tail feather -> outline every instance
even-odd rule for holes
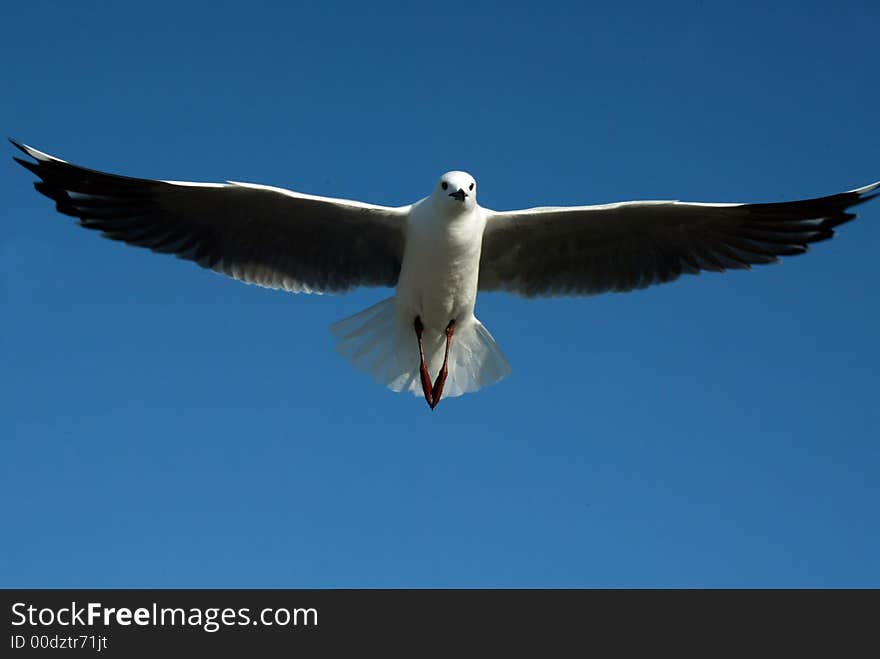
[[[417,342],[410,320],[399,315],[393,296],[331,326],[331,331],[335,338],[337,352],[350,361],[355,369],[368,374],[377,382],[396,392],[409,391],[418,396],[422,396]],[[487,329],[475,317],[456,325],[448,359],[448,375],[444,390],[444,398],[457,396],[479,390],[504,378],[511,373],[509,364]],[[445,342],[443,334],[426,330],[423,341],[429,371],[434,378],[442,364]]]

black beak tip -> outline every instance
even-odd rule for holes
[[[467,195],[467,193],[461,188],[454,193],[450,193],[449,196],[454,198],[459,201],[463,202]]]

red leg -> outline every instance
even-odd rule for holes
[[[451,320],[445,329],[446,341],[444,358],[442,366],[433,386],[433,397],[430,403],[432,410],[439,403],[448,373],[448,359],[451,340],[453,336],[455,327],[455,320]]]
[[[418,347],[420,359],[420,374],[423,391],[425,398],[429,406],[433,409],[433,392],[429,374],[424,355],[422,339],[423,325],[419,316],[415,316],[414,327],[418,342]]]

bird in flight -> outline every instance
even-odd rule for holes
[[[246,283],[304,293],[341,293],[359,286],[396,287],[393,296],[332,326],[338,351],[356,367],[392,390],[422,395],[432,410],[442,398],[476,391],[509,375],[510,366],[489,332],[473,314],[478,291],[505,291],[528,297],[625,292],[675,280],[683,274],[746,268],[806,252],[808,244],[831,238],[837,226],[857,217],[849,209],[878,195],[880,182],[826,197],[779,203],[702,203],[671,201],[636,201],[600,205],[496,211],[478,205],[476,180],[464,171],[443,173],[428,197],[398,208],[304,194],[281,188],[244,182],[202,183],[133,178],[82,168],[12,140],[30,159],[14,158],[41,179],[34,188],[54,201],[59,212],[78,218],[80,225],[112,239],[183,258]]]

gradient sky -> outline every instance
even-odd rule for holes
[[[445,401],[432,413],[421,399],[381,389],[336,356],[327,326],[391,294],[367,288],[345,296],[298,296],[243,285],[179,260],[111,242],[77,227],[31,188],[32,175],[13,163],[9,144],[0,169],[5,207],[0,248],[0,510],[0,585],[117,587],[708,586],[880,586],[879,260],[880,203],[867,204],[837,238],[778,266],[694,277],[631,294],[529,301],[502,294],[481,295],[476,310],[512,363],[512,377],[478,394]],[[497,3],[212,3],[16,3],[3,8],[1,127],[5,134],[84,166],[136,176],[201,181],[244,180],[395,206],[426,196],[442,171],[465,168],[480,182],[482,204],[495,209],[665,198],[699,201],[777,201],[835,193],[880,179],[877,2],[703,3]]]

